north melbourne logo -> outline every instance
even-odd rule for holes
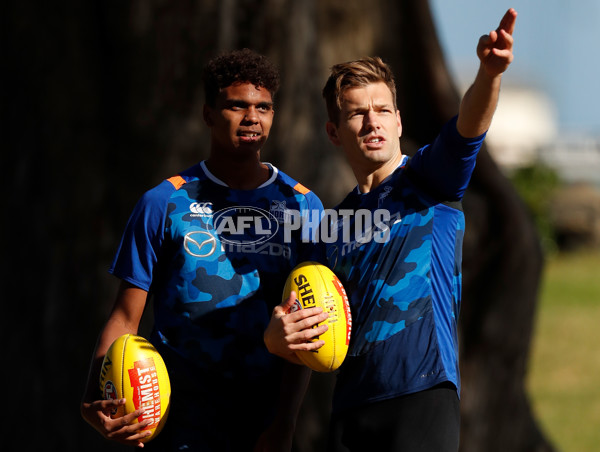
[[[292,222],[291,217],[295,212],[286,208],[286,201],[273,200],[270,208],[270,212],[276,219],[280,223],[288,223]]]

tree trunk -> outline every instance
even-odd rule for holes
[[[0,285],[4,288],[2,324],[6,361],[11,366],[8,401],[11,413],[3,443],[9,451],[26,443],[30,449],[66,451],[123,450],[103,440],[81,420],[77,407],[95,338],[108,313],[117,282],[105,273],[134,203],[146,189],[207,156],[208,133],[202,122],[201,69],[208,58],[220,50],[246,46],[264,53],[280,66],[283,85],[276,99],[276,120],[264,157],[314,190],[329,208],[355,184],[352,174],[342,157],[327,141],[324,128],[326,113],[320,91],[332,64],[367,55],[380,55],[397,73],[399,103],[404,124],[403,151],[410,153],[433,138],[443,122],[456,113],[459,99],[444,63],[427,2],[415,0],[304,0],[154,1],[73,1],[39,4],[23,0],[6,2],[2,30],[6,67],[2,107],[4,184],[9,195],[0,231],[6,239],[0,266]],[[461,320],[463,451],[551,451],[531,415],[523,385],[542,259],[535,232],[517,195],[483,149],[465,203],[468,228],[464,252],[464,293]],[[315,375],[303,411],[295,444],[298,451],[321,451],[329,414],[333,375]],[[490,17],[489,24],[474,24],[474,34],[486,31],[500,18]],[[46,434],[33,436],[37,423],[43,423]]]

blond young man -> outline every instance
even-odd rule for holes
[[[401,151],[402,122],[396,103],[396,92],[392,71],[378,58],[368,58],[335,65],[323,91],[329,116],[326,127],[330,141],[343,151],[355,175],[358,185],[334,210],[347,213],[350,238],[340,234],[335,242],[325,244],[326,262],[340,278],[349,294],[353,319],[352,337],[348,355],[339,373],[334,394],[329,451],[355,450],[457,452],[460,426],[459,404],[460,382],[458,359],[457,322],[460,306],[462,241],[464,233],[464,217],[460,202],[468,185],[479,150],[492,120],[498,99],[502,75],[512,61],[513,33],[517,11],[509,9],[497,29],[480,38],[477,48],[480,66],[474,82],[462,99],[458,115],[448,122],[434,141],[421,149],[410,159]],[[281,315],[280,320],[289,333],[275,344],[266,339],[270,350],[286,358],[301,341],[302,327]],[[383,221],[369,223],[371,228],[356,225],[359,210],[364,224],[364,212],[388,212]]]

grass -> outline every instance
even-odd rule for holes
[[[541,289],[527,382],[527,386],[534,412],[545,434],[560,452],[588,452],[599,450],[600,436],[600,252],[580,252],[580,253],[552,256],[547,263]]]

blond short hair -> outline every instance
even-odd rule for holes
[[[337,125],[339,121],[342,97],[345,90],[349,88],[362,87],[374,83],[383,82],[390,90],[392,95],[394,108],[397,110],[396,98],[396,87],[392,71],[389,66],[378,57],[366,57],[360,59],[344,63],[334,65],[331,69],[331,73],[322,92],[327,108],[329,119]]]

